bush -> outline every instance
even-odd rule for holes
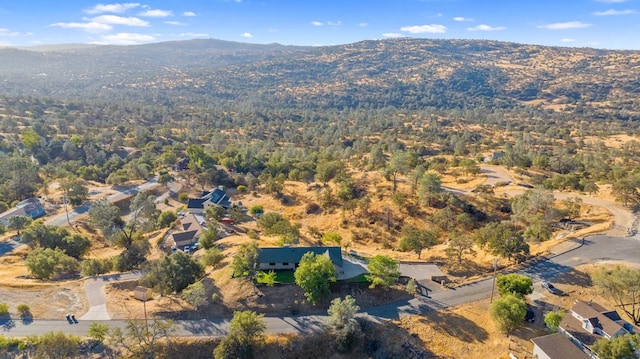
[[[209,248],[201,258],[201,261],[204,266],[210,266],[215,268],[222,260],[225,256],[224,255],[219,249],[215,248]]]
[[[113,263],[111,259],[100,259],[90,258],[82,261],[81,266],[81,274],[85,276],[94,276],[110,272],[112,268]]]
[[[182,203],[186,203],[187,202],[189,198],[188,194],[184,193],[180,193],[178,196],[178,201]]]
[[[237,190],[241,193],[247,193],[248,189],[247,186],[243,185],[239,185],[237,188]]]
[[[17,310],[21,317],[25,317],[30,316],[30,307],[26,304],[21,304],[17,306]]]
[[[4,303],[0,303],[0,315],[4,315],[8,314],[8,310],[9,308],[8,304]]]

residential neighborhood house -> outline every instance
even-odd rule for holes
[[[261,247],[258,256],[258,270],[295,270],[298,266],[303,255],[309,251],[317,255],[323,255],[329,258],[333,264],[337,274],[343,273],[343,261],[341,247],[337,246],[325,247],[291,247],[287,246],[283,247]]]
[[[204,214],[209,206],[213,205],[217,205],[227,209],[231,207],[231,196],[227,194],[225,190],[221,187],[218,187],[207,192],[203,192],[202,196],[198,198],[189,198],[187,204],[187,210],[194,214]]]
[[[45,210],[38,198],[30,198],[20,202],[13,208],[0,214],[0,221],[5,228],[8,224],[9,218],[16,216],[25,216],[34,219],[41,217],[45,215]]]
[[[195,243],[198,241],[203,229],[204,221],[202,217],[192,214],[188,214],[180,219],[176,232],[172,233],[171,236],[174,248],[182,249]]]
[[[598,340],[604,338],[609,340],[617,336],[636,332],[635,327],[622,319],[615,310],[608,310],[595,302],[576,301],[570,310],[565,314],[559,326],[559,333],[532,339],[534,346],[534,358],[545,359],[550,358],[571,359],[575,357],[568,355],[573,352],[576,358],[597,358],[596,354],[591,351],[590,347]],[[583,355],[579,356],[574,348],[575,348]]]
[[[531,339],[534,345],[533,353],[533,357],[537,359],[591,359],[590,355],[586,353],[566,336],[560,332],[548,335]]]

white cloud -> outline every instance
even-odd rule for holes
[[[468,22],[475,21],[472,18],[458,17],[454,17],[453,20],[459,22]]]
[[[189,24],[177,21],[165,21],[164,23],[169,25],[180,26],[185,26]]]
[[[576,39],[568,38],[564,38],[560,40],[563,42],[574,42],[575,40]]]
[[[447,30],[446,26],[438,24],[432,24],[428,25],[422,25],[406,26],[399,29],[404,32],[408,32],[413,34],[430,33],[443,33]]]
[[[114,15],[101,15],[90,19],[90,21],[99,23],[103,24],[118,25],[134,26],[141,27],[146,27],[150,26],[148,22],[138,18],[134,17],[125,17]]]
[[[597,12],[593,12],[593,15],[600,16],[625,15],[634,14],[636,14],[636,11],[631,9],[621,10],[609,9],[609,10]]]
[[[148,17],[168,17],[173,15],[173,12],[170,10],[150,9],[139,13],[139,16]]]
[[[179,36],[182,37],[209,37],[209,35],[205,33],[198,33],[189,32],[185,33],[180,33]]]
[[[502,26],[494,27],[484,24],[482,24],[477,26],[467,28],[468,31],[499,31],[504,30],[507,28]]]
[[[10,31],[9,29],[4,28],[0,28],[0,36],[11,37],[20,35],[19,32]]]
[[[327,24],[327,26],[332,26],[336,27],[341,25],[342,23],[341,21],[331,22],[333,21],[328,21]]]
[[[12,45],[12,44],[8,42],[4,42],[0,41],[0,47],[11,47]]]
[[[149,42],[156,40],[155,36],[136,33],[116,33],[118,34],[102,35],[102,44],[125,45],[131,45]]]
[[[314,26],[322,26],[325,24],[319,21],[313,21],[310,23]]]
[[[591,26],[592,26],[592,24],[586,23],[579,21],[571,21],[569,22],[555,23],[537,26],[540,28],[552,30],[563,30],[568,29],[585,28]]]
[[[382,36],[386,38],[392,38],[403,37],[403,35],[399,33],[383,33]]]
[[[98,4],[91,8],[83,10],[84,12],[89,14],[110,13],[123,13],[130,9],[135,8],[141,5],[138,3],[125,3],[121,4],[117,3],[115,4]]]
[[[253,38],[253,35],[251,33],[247,32],[244,33],[240,35],[243,37],[248,38]]]
[[[192,17],[197,16],[195,12],[189,11],[185,11],[184,13],[183,11],[183,16],[188,17]]]
[[[360,27],[367,27],[368,25],[368,23],[364,22],[362,22],[357,25]]]
[[[104,32],[112,30],[113,28],[111,25],[102,23],[94,22],[78,23],[74,22],[70,23],[65,23],[59,22],[61,23],[55,23],[50,25],[50,26],[63,28],[68,29],[81,29],[86,31],[95,33],[98,32]]]

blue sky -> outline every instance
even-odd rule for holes
[[[209,38],[254,43],[279,43],[287,45],[330,45],[350,43],[370,39],[380,39],[392,37],[489,39],[530,44],[640,50],[640,0],[323,0],[163,0],[120,2],[98,2],[74,0],[3,0],[0,4],[0,46],[27,46],[43,44],[88,43],[125,45],[198,38]]]

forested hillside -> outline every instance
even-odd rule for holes
[[[188,105],[309,110],[324,109],[374,109],[393,107],[413,110],[431,107],[450,109],[475,109],[479,107],[511,109],[524,105],[538,106],[576,113],[591,118],[639,119],[640,115],[640,52],[547,47],[490,41],[467,40],[392,39],[326,47],[293,47],[277,45],[255,45],[213,40],[196,40],[121,47],[111,46],[76,48],[54,51],[0,50],[0,92],[6,96],[28,96],[49,97],[62,100],[141,101],[172,106]]]

